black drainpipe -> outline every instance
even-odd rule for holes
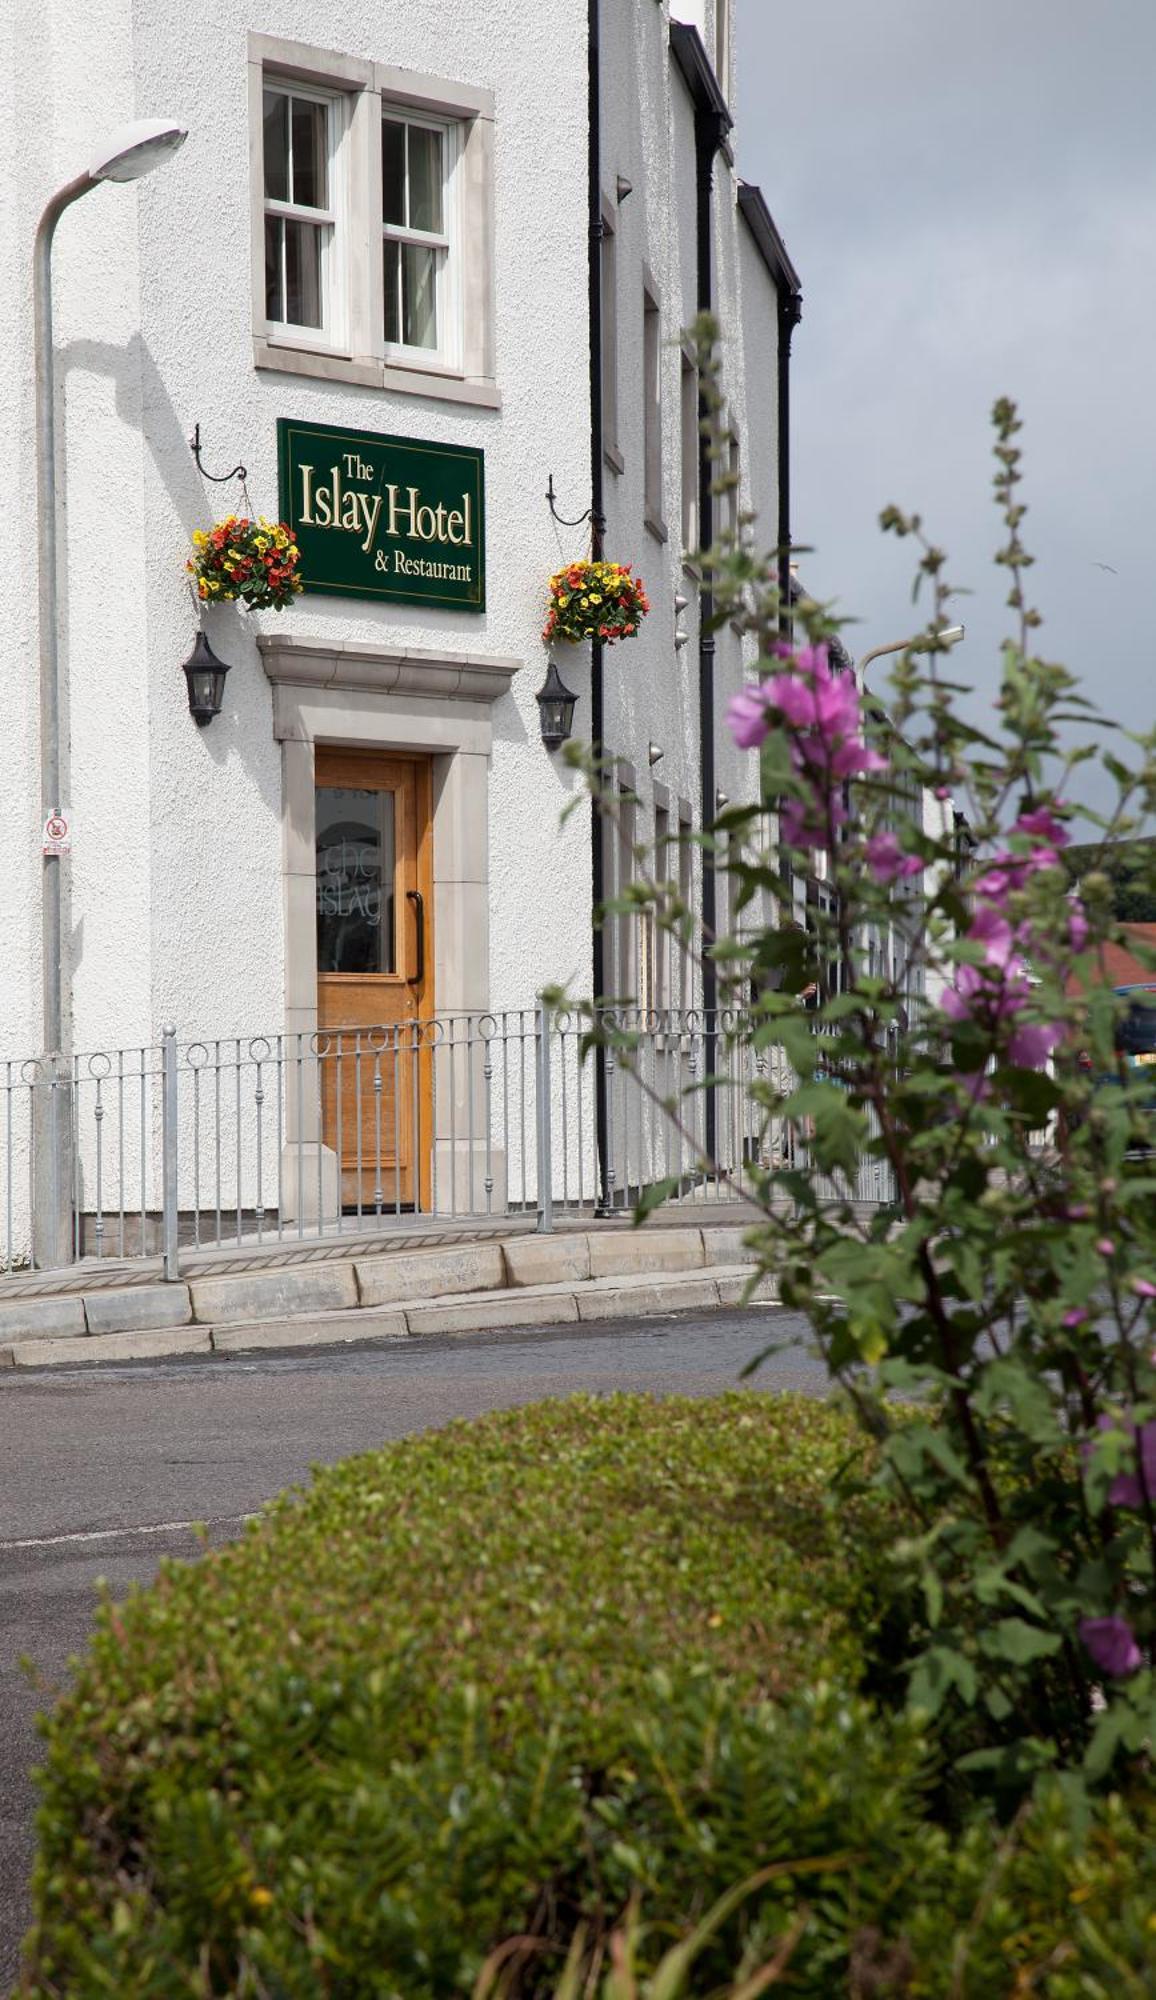
[[[791,562],[790,419],[790,368],[792,335],[801,317],[801,298],[798,290],[789,288],[780,276],[777,287],[777,307],[779,346],[777,380],[777,463],[778,509],[777,537],[779,550],[779,629],[782,640],[790,645],[794,632]],[[784,862],[782,871],[789,895],[788,921],[794,922],[794,881],[789,865]]]
[[[793,628],[791,591],[790,404],[790,369],[792,336],[801,316],[801,299],[799,293],[780,280],[777,291],[779,349],[777,389],[777,454],[779,577],[779,622],[781,635],[789,642]]]
[[[605,545],[601,257],[602,233],[600,135],[600,0],[588,0],[588,216],[589,220],[588,307],[590,354],[591,490],[590,512],[593,559],[602,559]],[[595,1048],[595,1127],[599,1208],[607,1207],[609,1191],[607,1076],[604,1049]],[[604,647],[602,641],[591,641],[591,739],[596,768],[603,754],[604,706]],[[605,896],[603,819],[595,802],[591,812],[592,905],[597,910]],[[593,994],[596,1002],[605,997],[605,954],[603,930],[596,921],[593,929],[592,950]]]
[[[714,312],[713,161],[726,136],[726,125],[717,112],[699,105],[695,116],[696,174],[697,306],[700,315]],[[699,719],[702,831],[706,832],[716,818],[715,735],[715,678],[714,595],[709,568],[703,572],[699,594]],[[712,951],[717,919],[716,873],[712,856],[703,849],[702,865],[703,995],[705,1022],[705,1074],[715,1074],[717,1039],[717,977]],[[701,548],[708,549],[714,544],[714,469],[708,436],[699,436],[699,527]],[[713,1158],[716,1142],[717,1114],[716,1093],[712,1088],[705,1095],[705,1152]],[[705,396],[699,395],[700,426],[710,415]]]

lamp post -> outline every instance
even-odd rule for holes
[[[903,640],[882,645],[869,650],[855,665],[856,680],[861,693],[866,691],[865,673],[867,666],[880,657],[910,650],[930,650],[926,634],[920,634]],[[961,624],[940,629],[935,635],[942,646],[953,647],[965,638],[965,627]]]
[[[61,808],[61,712],[58,631],[58,564],[55,493],[55,403],[51,257],[55,229],[66,208],[103,181],[134,181],[171,156],[184,141],[187,131],[172,120],[137,120],[118,129],[98,151],[88,169],[57,192],[44,208],[35,237],[33,277],[35,364],[41,807],[43,824]],[[33,1259],[39,1269],[72,1261],[71,1203],[74,1174],[74,1141],[68,1068],[63,1055],[64,1025],[61,853],[56,849],[43,855],[42,910],[43,1054],[34,1099]]]

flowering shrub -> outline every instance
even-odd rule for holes
[[[206,602],[240,601],[245,608],[283,610],[304,587],[297,570],[300,553],[289,526],[264,519],[230,516],[207,531],[195,531],[192,538],[195,552],[185,566],[195,579],[199,598]]]
[[[893,1560],[902,1654],[880,1664],[938,1730],[959,1782],[1013,1801],[1047,1766],[1094,1785],[1146,1761],[1156,1727],[1156,1143],[1151,1087],[1120,1053],[1122,1012],[1104,952],[1117,936],[1109,875],[1090,864],[1075,895],[1065,865],[1075,771],[1098,755],[1119,793],[1114,810],[1097,818],[1107,850],[1156,809],[1156,731],[1117,738],[1133,755],[1101,750],[1107,731],[1066,671],[1034,651],[1038,615],[1026,602],[1017,413],[1005,402],[995,409],[997,481],[1015,631],[1006,646],[994,728],[977,730],[942,673],[951,589],[918,517],[887,509],[882,526],[915,542],[929,622],[900,655],[885,703],[864,700],[829,616],[806,599],[792,608],[798,639],[784,641],[771,561],[740,543],[710,552],[717,612],[758,639],[761,676],[730,703],[734,741],[759,756],[754,798],[725,811],[707,843],[734,875],[743,935],[710,944],[726,1010],[717,1034],[748,1044],[754,1061],[717,1061],[718,1073],[753,1075],[746,1123],[756,1131],[741,1167],[710,1158],[698,1136],[711,1128],[699,1105],[675,1114],[703,1175],[736,1184],[757,1214],[748,1240],[785,1306],[805,1314],[828,1367],[881,1447],[882,1477],[908,1517]],[[669,883],[634,881],[630,894],[687,942],[692,922]],[[794,911],[799,876],[821,880],[806,923],[753,921],[760,907]],[[591,1035],[632,1068],[631,1040],[594,1012]],[[644,1211],[675,1190],[668,1182],[646,1192]],[[1088,743],[1071,743],[1072,717],[1085,719]]]
[[[542,639],[547,643],[557,639],[575,643],[598,638],[608,644],[635,635],[650,607],[642,580],[633,576],[631,567],[603,561],[578,561],[550,578],[550,604]]]

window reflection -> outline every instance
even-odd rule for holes
[[[319,786],[316,795],[316,895],[318,969],[320,973],[391,973],[395,971],[395,928],[394,905],[395,850],[394,797],[390,791]]]

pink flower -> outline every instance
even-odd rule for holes
[[[1013,830],[1047,842],[1054,848],[1061,848],[1069,843],[1069,836],[1064,826],[1049,808],[1039,807],[1019,816],[1016,821]]]
[[[1125,1619],[1117,1616],[1102,1618],[1086,1618],[1080,1621],[1079,1630],[1080,1638],[1097,1666],[1113,1678],[1122,1678],[1134,1673],[1141,1665],[1141,1654],[1131,1627]]]
[[[989,907],[979,909],[968,930],[969,941],[982,945],[986,963],[1001,970],[1007,969],[1012,962],[1016,936],[1010,923],[996,910]]]
[[[994,858],[992,864],[973,884],[974,893],[988,902],[1001,903],[1015,884],[1012,872],[1018,865],[1010,855],[999,855]]]
[[[1005,850],[994,855],[984,871],[972,884],[975,895],[992,902],[1003,903],[1011,892],[1022,889],[1032,874],[1059,864],[1059,855],[1052,847],[1041,847],[1026,855],[1014,855]]]
[[[768,701],[778,708],[784,719],[791,726],[800,730],[814,728],[820,721],[816,691],[812,682],[790,673],[783,673],[764,684]]]
[[[1156,1299],[1156,1285],[1144,1278],[1133,1278],[1132,1283],[1132,1289],[1137,1296],[1147,1299]]]
[[[733,697],[727,708],[727,721],[736,744],[745,749],[757,747],[766,737],[769,725],[766,703],[770,683],[764,683],[757,688],[748,688]]]
[[[972,1104],[978,1105],[987,1101],[992,1093],[991,1080],[981,1068],[971,1073],[956,1072],[954,1080],[961,1087]]]
[[[1107,1497],[1111,1506],[1139,1508],[1144,1505],[1145,1495],[1156,1502],[1156,1420],[1137,1427],[1133,1422],[1105,1414],[1096,1419],[1098,1432],[1127,1436],[1136,1470],[1117,1473],[1110,1483]],[[1089,1440],[1081,1445],[1081,1454],[1086,1464],[1092,1454],[1094,1440]]]
[[[779,816],[780,838],[785,844],[802,848],[826,847],[828,838],[827,816],[819,799],[804,801],[792,798],[782,800]],[[836,798],[830,801],[831,824],[836,827],[844,823],[846,816],[841,801]]]
[[[833,829],[845,823],[848,815],[841,795],[846,780],[886,768],[886,760],[860,738],[860,698],[852,675],[832,672],[825,645],[802,649],[796,656],[779,644],[775,654],[788,659],[791,669],[735,696],[728,707],[728,722],[737,744],[751,749],[764,740],[770,723],[769,711],[777,710],[789,730],[792,770],[806,782],[806,797],[785,801],[780,812],[780,834],[786,844],[801,847],[826,847]]]
[[[1078,897],[1073,896],[1068,899],[1068,937],[1071,950],[1078,953],[1084,950],[1089,934],[1089,927],[1083,905]]]
[[[957,967],[953,985],[943,994],[941,1006],[949,1018],[959,1021],[974,1019],[990,1027],[1014,1017],[1030,999],[1030,989],[1017,963],[1013,961],[1011,975],[999,976],[995,969],[968,964]]]
[[[1115,1245],[1113,1240],[1105,1236],[1096,1240],[1095,1249],[1105,1258],[1115,1255]]]
[[[1011,1063],[1019,1067],[1040,1070],[1046,1067],[1047,1062],[1064,1033],[1061,1025],[1023,1024],[1016,1029],[1009,1040],[1008,1053]]]
[[[865,842],[864,852],[869,868],[877,881],[885,884],[900,879],[909,879],[923,872],[923,863],[917,856],[904,854],[897,836],[891,832],[883,832],[872,836]]]
[[[1113,1506],[1141,1508],[1144,1504],[1145,1492],[1151,1500],[1156,1501],[1156,1422],[1149,1422],[1136,1428],[1129,1426],[1134,1446],[1138,1453],[1139,1466],[1137,1471],[1118,1473],[1109,1486],[1108,1499]],[[1118,1428],[1109,1418],[1105,1424],[1112,1429]]]
[[[1089,1311],[1083,1307],[1072,1307],[1062,1316],[1062,1325],[1067,1328],[1074,1329],[1086,1323],[1090,1316]]]

